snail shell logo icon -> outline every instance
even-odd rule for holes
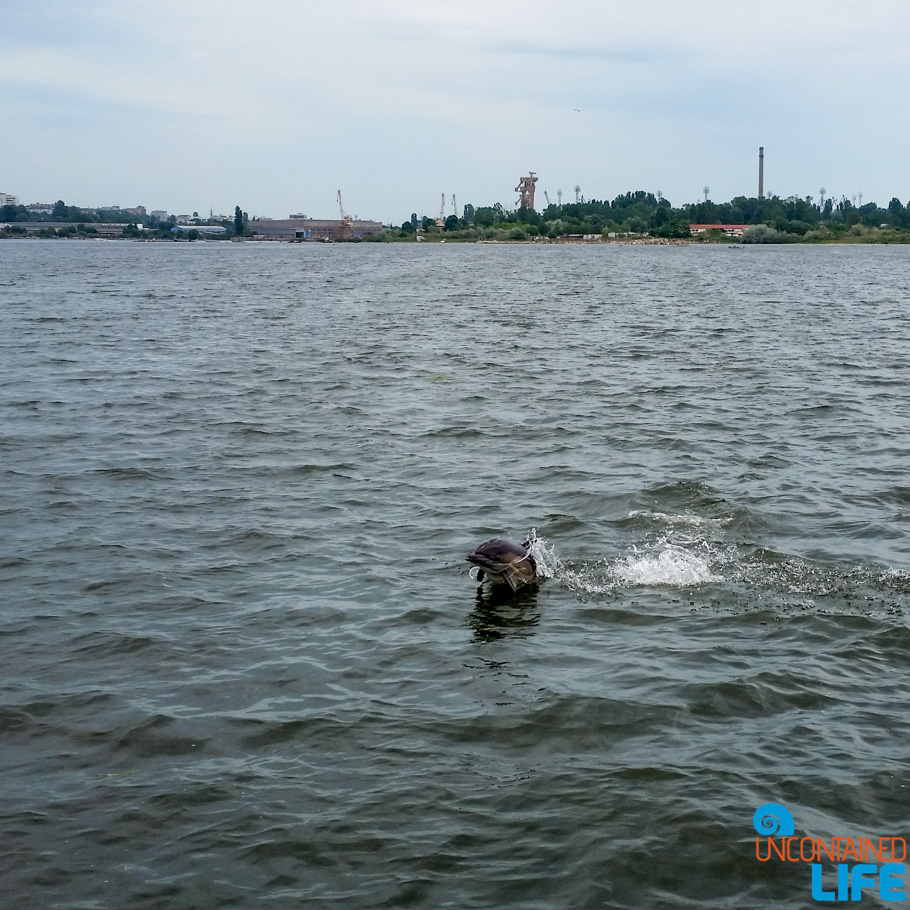
[[[781,836],[792,836],[795,831],[794,819],[788,809],[781,805],[773,802],[761,805],[755,812],[753,816],[753,824],[758,834],[772,836],[777,834]]]

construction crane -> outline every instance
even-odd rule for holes
[[[456,197],[454,193],[452,196],[452,203],[453,213],[457,218],[458,216],[458,212],[457,208]]]
[[[352,219],[345,211],[343,204],[341,190],[337,190],[337,198],[340,214],[340,236],[343,238],[353,237],[354,232]]]
[[[444,213],[445,205],[445,193],[441,193],[441,202],[439,215],[435,222],[436,226],[440,228],[444,228],[445,224],[445,217]]]
[[[544,195],[547,202],[548,207],[552,204],[548,195],[547,191],[544,191]]]

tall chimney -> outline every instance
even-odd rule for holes
[[[764,195],[763,188],[763,162],[764,154],[763,147],[759,147],[759,160],[758,183],[758,198],[762,199]]]

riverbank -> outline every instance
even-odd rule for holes
[[[342,238],[331,243],[453,244],[573,246],[584,245],[642,245],[657,246],[786,244],[811,245],[910,245],[910,230],[870,228],[856,226],[845,232],[820,230],[808,232],[802,236],[778,231],[767,225],[755,225],[756,233],[750,236],[748,229],[742,236],[731,236],[718,232],[686,237],[666,237],[632,234],[618,236],[597,234],[544,237],[519,231],[499,232],[499,236],[483,236],[486,232],[473,231],[408,233],[392,229],[368,238]],[[213,235],[190,230],[180,235],[161,234],[151,231],[117,231],[96,229],[109,225],[88,226],[74,226],[70,229],[25,231],[9,224],[0,226],[0,240],[130,240],[159,243],[181,243],[202,241],[271,243],[276,242],[318,242],[247,236]]]

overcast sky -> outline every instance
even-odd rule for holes
[[[22,203],[63,201],[76,205],[142,205],[175,213],[231,213],[237,204],[252,215],[337,217],[336,190],[353,216],[399,223],[412,213],[437,214],[443,192],[447,205],[515,205],[518,178],[532,170],[539,174],[538,201],[574,200],[576,184],[585,198],[609,199],[630,190],[660,191],[675,205],[699,200],[706,186],[715,202],[757,193],[757,147],[765,146],[765,190],[778,195],[858,197],[884,205],[894,196],[910,201],[910,2],[906,0],[306,0],[39,0],[0,0],[0,191],[17,195]]]

